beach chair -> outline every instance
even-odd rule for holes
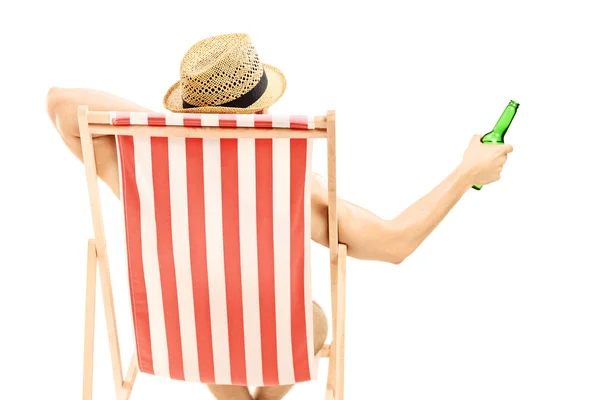
[[[346,246],[338,242],[336,179],[335,111],[323,116],[143,113],[139,112],[97,112],[80,105],[78,117],[94,235],[88,242],[83,380],[83,400],[92,399],[96,274],[100,277],[116,395],[117,400],[129,399],[138,372],[180,380],[217,384],[260,386],[293,384],[317,379],[318,358],[329,358],[326,399],[344,400],[344,335]],[[127,371],[123,375],[92,135],[115,135],[118,149],[128,274],[135,341],[135,350]],[[310,260],[310,182],[312,143],[315,138],[326,138],[328,147],[328,184],[332,317],[332,340],[316,357],[313,353],[313,329]]]

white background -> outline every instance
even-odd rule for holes
[[[68,152],[45,114],[45,95],[50,86],[98,88],[161,111],[163,94],[178,78],[180,58],[195,41],[217,33],[249,32],[263,61],[277,66],[288,76],[288,91],[270,113],[324,114],[328,109],[338,110],[339,188],[342,196],[390,219],[440,182],[458,163],[472,134],[489,131],[511,98],[522,104],[505,140],[515,146],[499,182],[468,193],[424,244],[400,266],[353,260],[348,261],[346,399],[382,398],[415,400],[600,399],[600,279],[598,187],[599,157],[600,64],[597,54],[600,31],[591,2],[463,1],[372,1],[355,3],[193,1],[165,2],[112,1],[92,2],[56,0],[41,3],[15,2],[2,6],[0,83],[2,114],[0,153],[0,389],[1,399],[80,398],[83,332],[86,241],[92,230],[83,166]],[[124,360],[128,361],[133,347],[118,202],[103,184],[102,193]],[[131,399],[184,399],[211,398],[203,386],[140,375]],[[113,384],[100,303],[97,322],[96,399],[111,399]],[[315,244],[313,273],[316,299],[329,309],[327,251]],[[321,380],[296,387],[287,399],[323,398],[327,361],[321,362]],[[326,173],[325,145],[315,147],[314,170]]]

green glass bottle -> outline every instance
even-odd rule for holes
[[[504,137],[514,117],[520,104],[512,100],[511,100],[507,106],[499,119],[493,129],[493,130],[484,135],[481,139],[481,143],[492,144],[504,144]],[[483,187],[480,185],[473,185],[473,189],[479,190]]]

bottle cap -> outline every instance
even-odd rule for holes
[[[509,106],[513,106],[513,107],[517,108],[519,107],[519,103],[513,100],[510,100]]]

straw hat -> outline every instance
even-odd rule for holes
[[[267,108],[276,102],[283,94],[286,87],[286,80],[282,72],[272,66],[261,63],[255,48],[247,34],[226,34],[207,38],[198,42],[187,51],[180,65],[180,80],[170,87],[163,100],[164,107],[173,112],[196,113],[254,113]]]

